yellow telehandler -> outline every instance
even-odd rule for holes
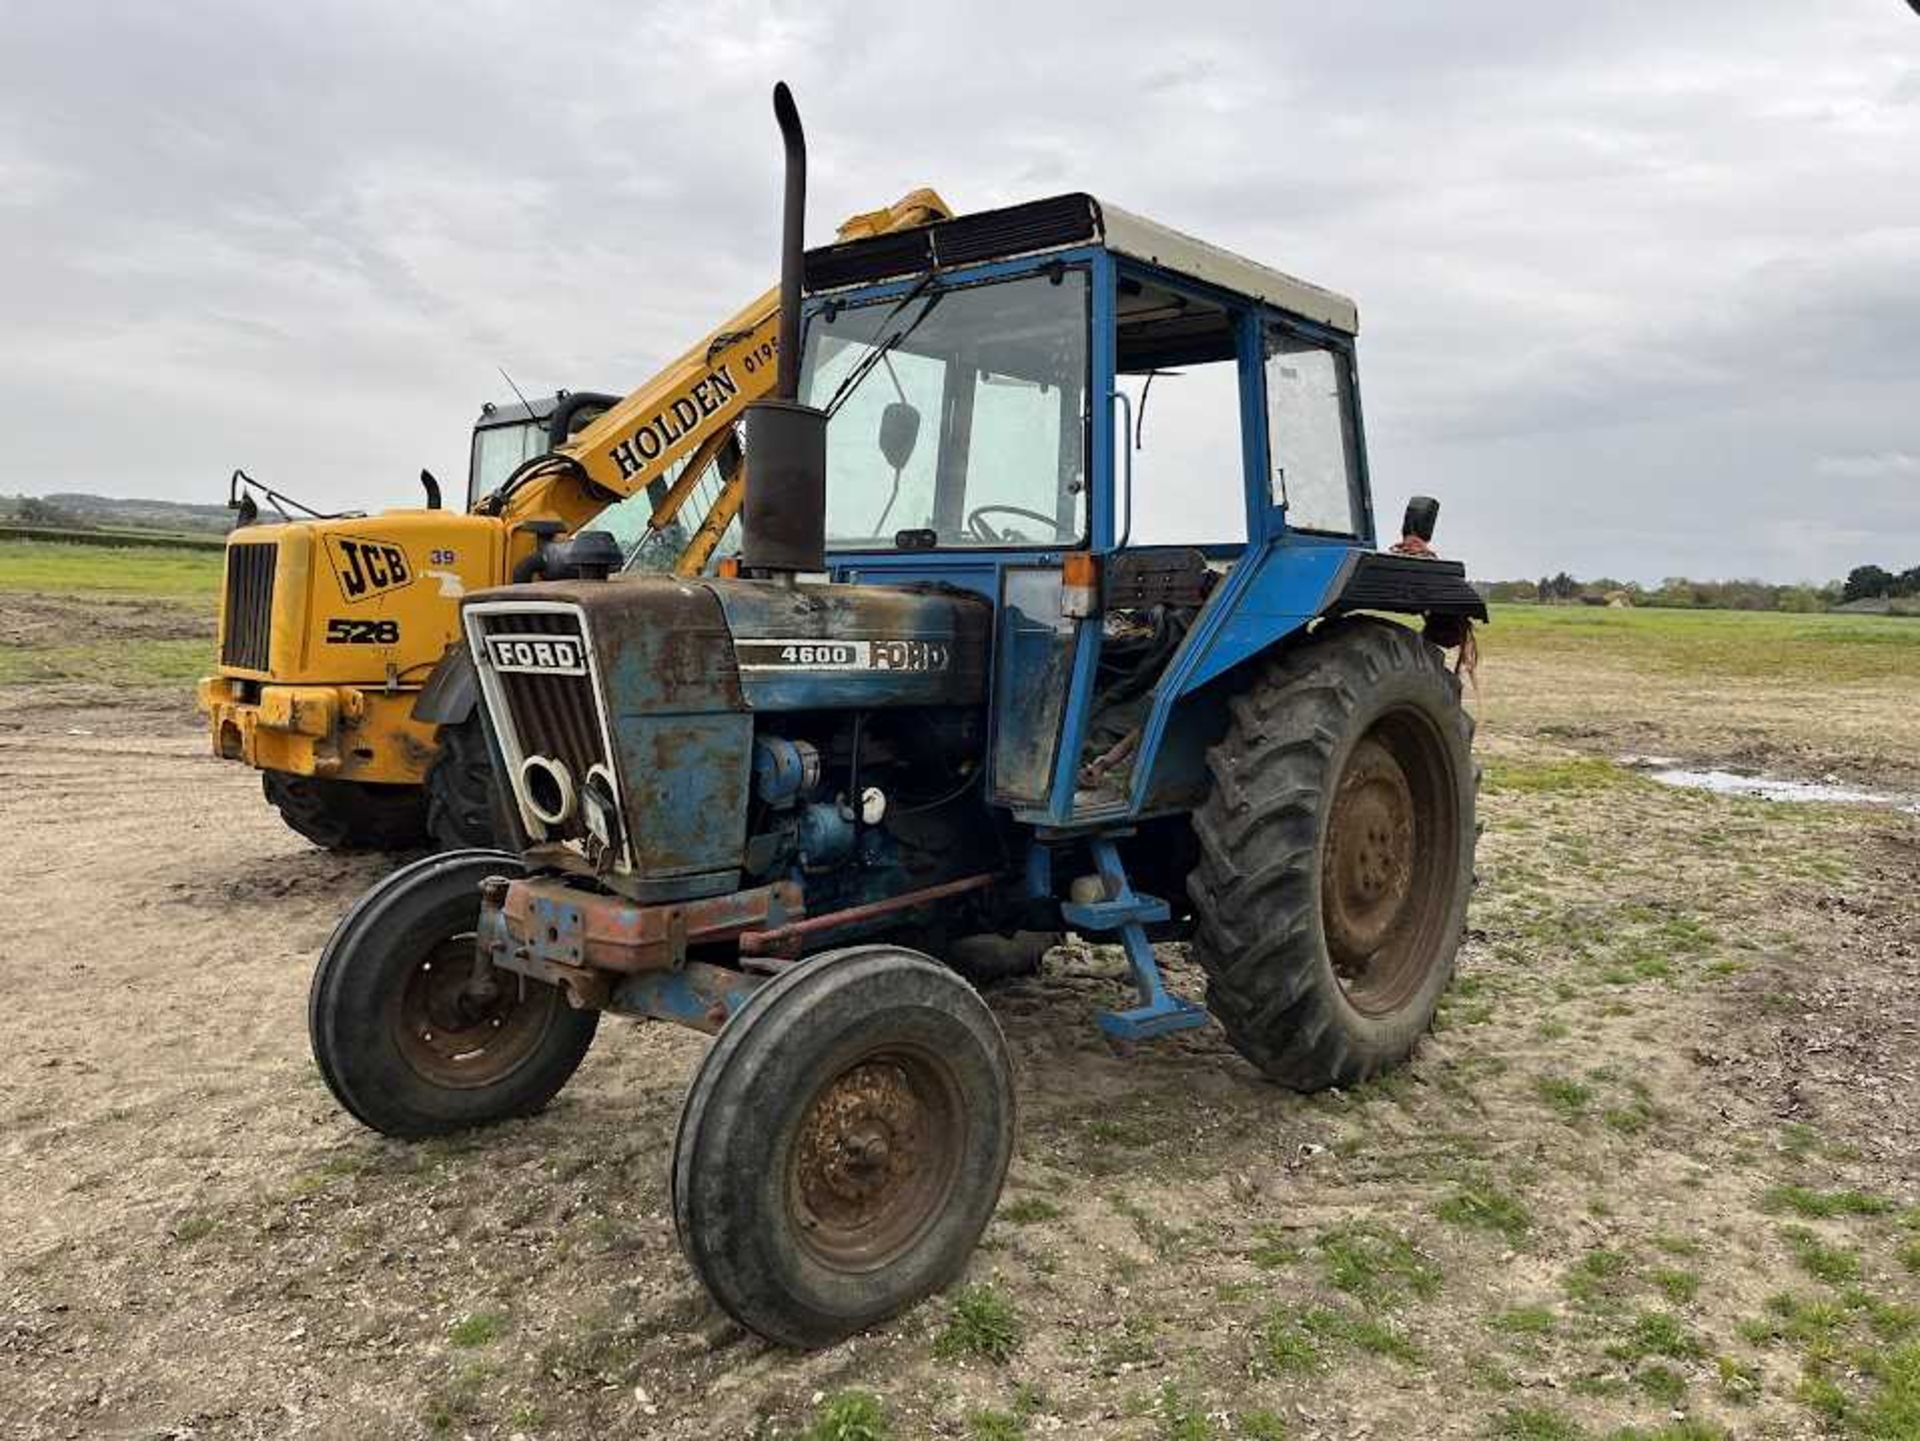
[[[229,501],[240,513],[226,548],[215,671],[197,688],[215,754],[260,769],[265,794],[292,829],[323,848],[345,850],[490,845],[496,834],[490,752],[460,634],[458,601],[470,589],[640,565],[690,576],[705,569],[739,509],[747,475],[736,427],[744,407],[774,387],[781,317],[777,286],[755,300],[625,398],[579,392],[485,409],[474,429],[466,514],[441,509],[437,483],[424,472],[425,508],[322,515],[236,471]],[[849,240],[932,223],[951,214],[937,193],[919,188],[889,207],[853,216],[838,231]],[[617,502],[644,494],[649,510],[627,545],[587,527]],[[279,517],[261,520],[262,499]]]

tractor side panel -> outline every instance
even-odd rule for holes
[[[803,584],[780,588],[760,581],[703,581],[726,615],[745,704],[757,711],[977,705],[985,702],[990,604],[979,597],[954,592],[885,587]]]

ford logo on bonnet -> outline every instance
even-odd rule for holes
[[[494,635],[487,638],[489,658],[495,670],[503,672],[579,675],[587,674],[583,646],[577,637],[536,637]]]

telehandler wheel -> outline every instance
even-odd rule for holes
[[[1270,1077],[1301,1090],[1359,1083],[1409,1055],[1429,1026],[1463,936],[1476,837],[1472,725],[1441,651],[1404,626],[1369,617],[1326,623],[1309,642],[1279,659],[1232,702],[1228,732],[1209,754],[1211,793],[1192,819],[1202,856],[1187,885],[1199,921],[1191,952],[1209,976],[1208,1003],[1237,1049]]]
[[[444,726],[437,734],[439,748],[425,775],[427,828],[436,847],[448,850],[513,845],[512,831],[497,814],[493,758],[480,718],[476,715],[457,725]]]
[[[524,873],[520,859],[502,852],[466,850],[427,857],[388,876],[367,892],[339,923],[323,951],[310,988],[309,1025],[312,1052],[325,1081],[343,1107],[366,1126],[390,1136],[414,1139],[537,1112],[562,1088],[589,1050],[599,1013],[573,1009],[559,988],[503,972],[489,972],[487,989],[474,990],[474,936],[481,883],[486,877]]]
[[[675,1223],[685,1255],[720,1305],[746,1328],[798,1349],[825,1346],[899,1311],[948,1283],[963,1269],[997,1203],[1014,1140],[1015,1106],[1011,1064],[999,1027],[981,998],[958,976],[922,954],[887,944],[828,952],[799,962],[757,991],[725,1026],[697,1072],[681,1112],[671,1173]]]
[[[291,829],[321,848],[334,851],[406,851],[427,844],[426,802],[418,787],[365,783],[269,771],[262,771],[263,793]]]

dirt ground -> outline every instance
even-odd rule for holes
[[[1485,783],[1479,885],[1459,981],[1412,1065],[1357,1092],[1300,1097],[1263,1082],[1213,1028],[1116,1055],[1091,1019],[1123,996],[1118,952],[1076,944],[1051,953],[1043,974],[989,992],[1018,1061],[1022,1126],[1009,1188],[963,1288],[825,1353],[795,1356],[741,1333],[707,1301],[678,1253],[664,1189],[676,1107],[705,1040],[667,1027],[608,1022],[574,1083],[542,1117],[443,1142],[402,1146],[362,1131],[335,1106],[310,1063],[303,1011],[310,968],[333,922],[386,863],[317,853],[279,826],[249,772],[213,760],[178,692],[0,686],[0,1292],[0,1437],[958,1437],[1495,1437],[1920,1435],[1920,817],[1889,809],[1784,806],[1664,790],[1608,761],[1624,749],[1712,760],[1745,742],[1775,762],[1915,780],[1915,679],[1781,698],[1761,687],[1639,674],[1617,655],[1583,667],[1503,656],[1490,637],[1481,698]],[[55,629],[147,623],[77,605]],[[1198,996],[1198,976],[1168,947],[1174,984]]]

